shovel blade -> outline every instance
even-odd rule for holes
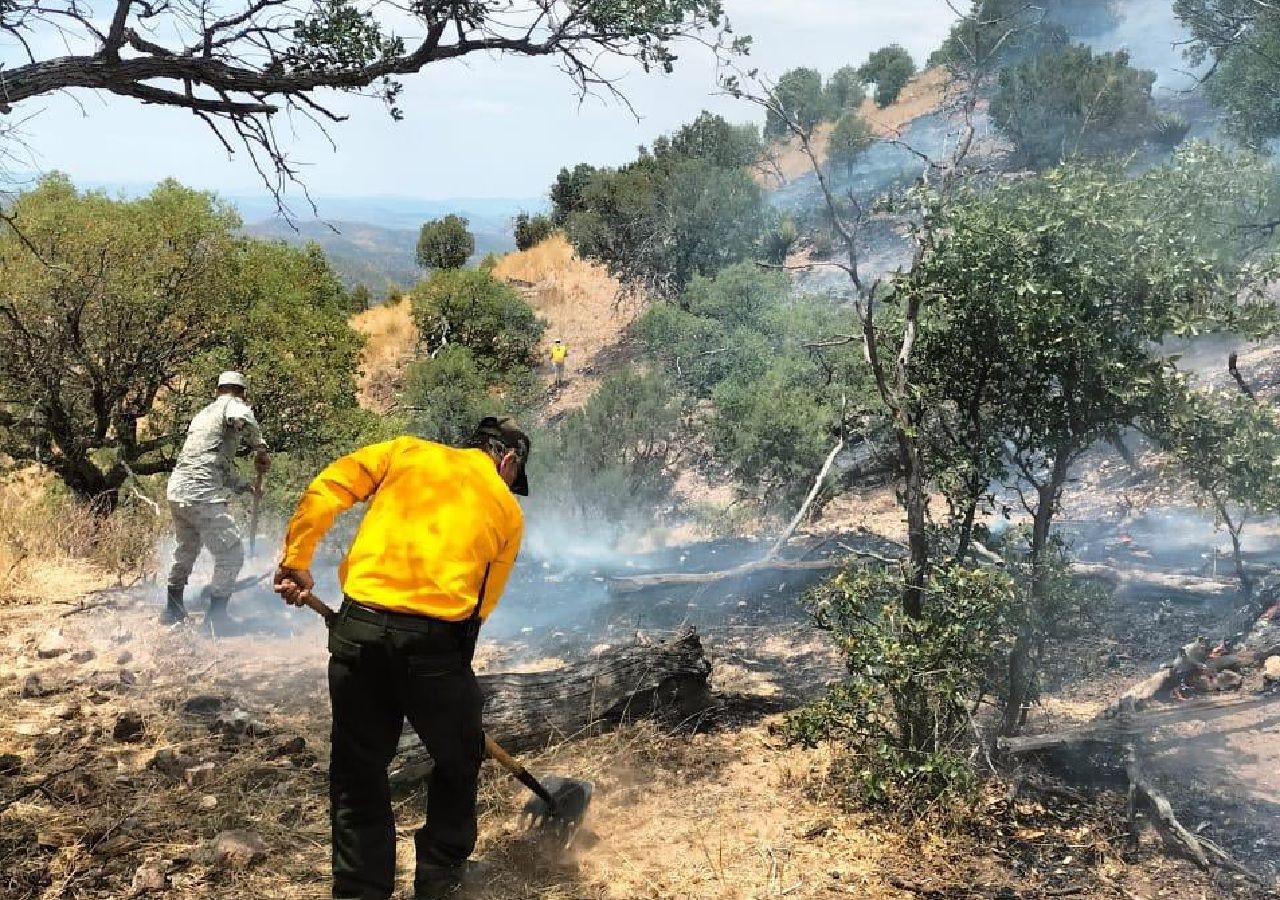
[[[524,806],[523,815],[533,828],[551,832],[567,846],[583,821],[592,797],[593,785],[584,780],[551,776],[542,780],[542,784],[553,799],[554,805],[549,806],[542,798],[533,797]]]

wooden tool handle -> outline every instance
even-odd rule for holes
[[[555,800],[540,782],[533,776],[503,748],[486,733],[485,738],[485,746],[486,754],[507,769],[512,775],[542,800],[546,804],[548,813],[554,813],[556,806]]]
[[[303,595],[302,600],[305,605],[323,617],[327,625],[331,624],[338,614],[323,601],[307,590]]]

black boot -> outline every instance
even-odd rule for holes
[[[168,625],[176,624],[185,620],[187,616],[183,600],[184,586],[177,586],[169,585],[167,591],[167,597],[166,606],[160,619],[161,624]]]
[[[444,900],[462,897],[464,866],[449,866],[424,863],[418,863],[415,874],[414,900]]]
[[[227,612],[229,597],[211,596],[210,605],[203,624],[204,630],[214,637],[231,635],[235,624]]]

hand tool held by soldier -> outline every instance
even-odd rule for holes
[[[167,604],[161,620],[168,625],[185,619],[184,590],[202,546],[214,556],[214,570],[209,590],[210,607],[204,624],[213,632],[225,631],[229,623],[226,609],[244,558],[241,536],[229,509],[230,495],[252,489],[250,484],[238,475],[233,464],[235,455],[242,446],[255,450],[255,466],[261,474],[270,467],[270,455],[251,407],[245,402],[246,382],[242,374],[228,371],[219,375],[216,398],[193,418],[168,484],[167,495],[175,530],[176,544],[168,581]]]
[[[470,665],[481,623],[498,603],[515,562],[523,532],[523,515],[514,495],[529,492],[525,472],[531,442],[509,419],[485,418],[465,449],[455,449],[408,436],[367,447],[331,463],[308,487],[288,527],[283,558],[274,587],[289,604],[301,606],[315,583],[310,568],[317,543],[341,512],[365,500],[369,506],[339,571],[345,601],[330,627],[328,675],[332,709],[330,786],[334,897],[367,900],[390,898],[394,890],[396,832],[387,775],[406,717],[435,763],[429,780],[426,823],[416,834],[415,898],[422,900],[449,896],[460,888],[464,866],[476,843],[476,786],[484,751],[481,693]]]

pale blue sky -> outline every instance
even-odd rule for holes
[[[633,157],[636,146],[693,118],[704,107],[737,119],[760,118],[750,105],[716,95],[715,68],[708,52],[688,45],[673,77],[628,74],[622,85],[641,117],[639,122],[620,104],[589,99],[580,105],[569,80],[546,61],[511,58],[475,58],[462,63],[432,66],[407,81],[401,104],[407,119],[395,124],[376,101],[341,97],[334,104],[352,116],[332,129],[336,150],[307,122],[299,122],[292,138],[288,121],[278,123],[293,158],[306,164],[304,178],[312,193],[323,196],[389,195],[437,199],[464,197],[534,197],[542,195],[560,167],[581,161],[610,165]],[[229,193],[257,193],[262,185],[242,154],[231,160],[208,132],[191,114],[142,105],[104,94],[82,93],[30,100],[14,111],[26,119],[24,133],[39,170],[63,170],[80,182],[138,185],[171,176],[191,186]],[[862,62],[871,50],[890,42],[902,43],[921,61],[942,41],[954,15],[942,0],[725,0],[736,31],[755,37],[750,64],[774,75],[798,65],[810,65],[828,73],[845,64]],[[0,41],[0,61],[17,62],[10,49]]]

